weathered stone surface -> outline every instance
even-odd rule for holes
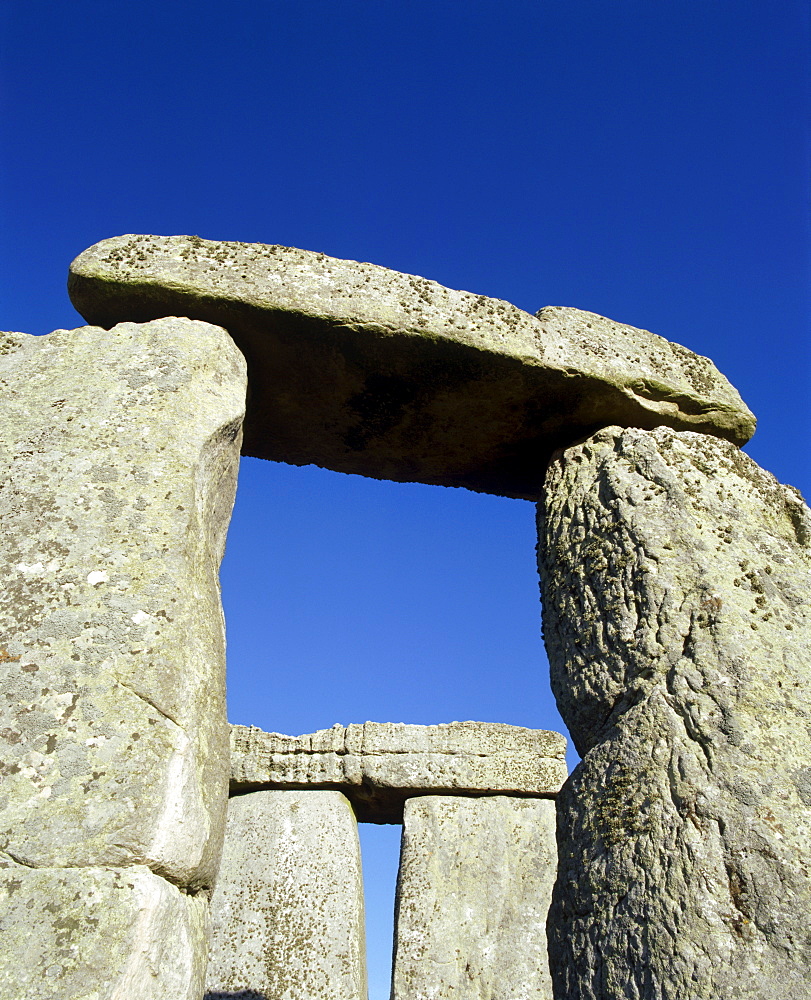
[[[228,752],[224,702],[224,642],[217,573],[234,494],[246,378],[243,359],[223,330],[186,319],[163,319],[144,325],[124,323],[110,331],[87,327],[43,336],[4,335],[0,349],[0,539],[3,554],[0,599],[0,759],[4,777],[0,799],[0,852],[34,868],[143,865],[192,890],[211,883],[218,862],[227,793]],[[1,958],[20,961],[5,947]]]
[[[199,1000],[204,986],[206,941],[209,923],[207,902],[201,896],[191,897],[141,865],[120,870],[96,868],[30,869],[14,864],[0,855],[0,937],[3,943],[0,965],[0,1000],[164,1000]]]
[[[584,758],[558,797],[559,877],[550,914],[550,950],[558,995],[586,1000],[738,1000],[807,1000],[811,995],[811,700],[811,514],[796,491],[779,483],[731,445],[699,434],[610,428],[558,456],[549,470],[539,524],[547,644],[558,705]]]
[[[545,925],[556,868],[555,805],[549,800],[500,797],[478,798],[426,796],[406,802],[398,889],[392,1000],[502,1000],[551,1000],[551,981],[548,967]]]
[[[357,826],[350,804],[340,793],[331,791],[261,791],[230,799],[222,865],[212,903],[213,931],[205,1000],[223,1000],[241,996],[282,1000],[366,1000],[365,938],[362,879]]]
[[[477,795],[497,793],[516,795],[554,796],[567,777],[565,737],[557,733],[493,723],[461,722],[432,726],[368,722],[361,725],[339,726],[298,737],[265,732],[253,727],[231,726],[231,790],[235,792],[262,787],[293,788],[337,788],[350,799],[361,822],[401,823],[405,799],[424,793]]]
[[[551,451],[610,423],[650,428],[662,424],[707,432],[743,444],[754,431],[754,418],[710,361],[650,333],[574,309],[546,308],[534,317],[504,301],[448,289],[428,280],[374,266],[284,247],[207,241],[188,236],[130,236],[105,240],[81,254],[70,267],[69,290],[75,306],[87,320],[107,327],[122,320],[142,321],[173,313],[213,322],[227,328],[248,360],[251,388],[244,443],[245,454],[297,464],[313,463],[341,471],[397,480],[453,485],[510,496],[538,498],[546,461]]]

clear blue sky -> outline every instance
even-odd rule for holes
[[[781,479],[811,494],[809,284],[809,14],[805,2],[752,0],[592,0],[376,0],[256,0],[248,2],[6,0],[0,9],[2,112],[0,123],[0,327],[39,334],[82,324],[65,295],[66,266],[83,248],[112,235],[140,232],[279,243],[380,264],[514,302],[531,312],[546,304],[577,306],[654,331],[713,358],[761,420],[748,452]],[[222,578],[229,632],[229,691],[231,720],[292,733],[368,719],[431,723],[467,717],[562,729],[551,700],[540,640],[532,505],[455,490],[391,484],[246,460]],[[392,830],[367,837],[372,1000],[386,997],[394,839]]]

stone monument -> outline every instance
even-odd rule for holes
[[[504,302],[383,269],[283,247],[211,242],[194,237],[122,236],[92,246],[70,266],[72,301],[91,326],[41,337],[5,333],[0,352],[0,535],[4,549],[0,822],[0,1000],[188,1000],[253,994],[266,1000],[363,997],[362,908],[353,817],[404,824],[394,982],[395,1000],[496,997],[598,1000],[807,1000],[811,995],[811,731],[809,727],[811,516],[803,500],[738,451],[754,431],[754,417],[710,361],[652,334],[574,309],[549,307],[532,316]],[[404,727],[369,724],[293,738],[235,728],[229,765],[218,571],[241,449],[243,454],[393,479],[457,486],[539,501],[539,563],[553,690],[583,760],[557,796],[557,876],[552,889],[551,810],[560,781],[561,737],[491,726]],[[244,848],[273,845],[245,882]],[[292,938],[313,945],[304,961]],[[246,971],[261,988],[235,985]],[[229,833],[218,883],[227,808]]]
[[[205,1000],[225,1000],[234,996],[324,1000],[366,1000],[362,889],[356,821],[404,824],[395,928],[394,997],[459,997],[471,989],[528,1000],[552,1000],[545,927],[556,870],[554,798],[566,777],[565,740],[560,734],[503,725],[469,722],[430,726],[365,723],[292,738],[238,725],[231,727],[231,795],[222,867],[212,901],[213,933]]]
[[[663,427],[652,431],[612,427],[557,455],[550,464],[539,519],[546,638],[556,698],[583,760],[565,786],[558,804],[560,867],[550,922],[550,948],[559,995],[594,1000],[605,997],[801,1000],[811,996],[811,684],[811,514],[796,491],[781,485],[741,452],[720,439]]]
[[[109,330],[91,327],[39,336],[5,334],[0,359],[0,535],[4,552],[0,650],[3,672],[0,730],[3,781],[0,793],[0,998],[192,997],[204,974],[208,916],[207,895],[218,873],[229,774],[225,711],[223,626],[217,578],[236,483],[246,382],[244,359],[221,328],[190,319],[166,318],[143,324],[122,323]]]

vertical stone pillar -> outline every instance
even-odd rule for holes
[[[258,791],[230,799],[222,863],[212,903],[213,931],[205,1000],[229,1000],[235,996],[265,1000],[367,1000],[363,889],[357,825],[349,802],[340,792],[311,790],[303,791]]]
[[[0,936],[0,999],[5,1000],[134,1000],[199,1000],[204,984],[208,890],[218,867],[228,783],[227,728],[224,707],[224,638],[217,576],[236,484],[246,383],[244,360],[223,330],[201,322],[169,317],[144,324],[123,323],[109,331],[88,327],[38,337],[5,333],[0,346],[0,667],[3,679],[0,697]]]
[[[550,951],[556,995],[584,1000],[772,1000],[811,997],[811,658],[811,514],[796,491],[779,483],[731,444],[692,432],[608,428],[552,460],[539,513],[539,549],[547,646],[557,702],[583,760],[558,797],[559,874],[550,911]]]
[[[553,800],[498,796],[475,798],[456,796],[426,796],[409,799],[406,804],[398,889],[392,998],[401,1000],[551,1000],[551,982],[548,967],[545,924],[556,868],[555,805]]]

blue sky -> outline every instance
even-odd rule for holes
[[[38,334],[82,324],[65,295],[66,266],[77,253],[102,238],[129,232],[197,234],[207,238],[279,243],[372,262],[513,302],[531,312],[547,304],[576,306],[654,331],[713,358],[761,420],[748,452],[763,466],[810,495],[809,191],[809,16],[806,3],[787,1],[513,0],[258,0],[247,2],[7,0],[0,10],[0,307],[0,327]],[[386,483],[245,459],[222,578],[229,634],[229,691],[231,720],[292,733],[368,719],[430,723],[468,717],[562,730],[549,691],[541,640],[531,504],[456,490]],[[372,999],[385,997],[396,830],[366,832]]]

